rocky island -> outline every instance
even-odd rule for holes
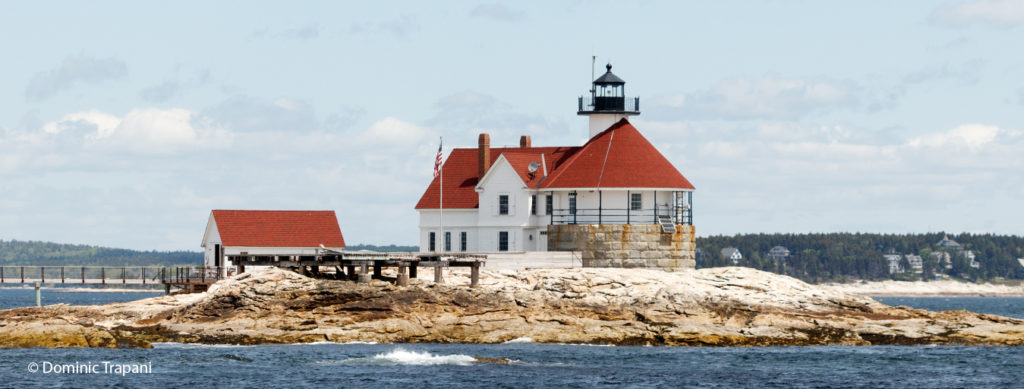
[[[278,269],[245,273],[217,283],[207,293],[175,295],[97,306],[53,305],[0,311],[0,347],[150,347],[154,341],[217,344],[257,344],[325,341],[336,342],[418,342],[499,343],[517,340],[550,343],[581,343],[623,345],[719,346],[932,344],[947,345],[1024,345],[1024,320],[960,311],[931,312],[907,307],[889,307],[870,298],[808,284],[792,278],[747,268],[728,267],[674,272],[634,269],[546,269],[515,271],[484,271],[478,288],[469,288],[465,275],[449,272],[447,285],[416,279],[404,288],[380,280],[365,285],[347,281],[314,279]]]

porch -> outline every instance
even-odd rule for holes
[[[654,204],[647,204],[631,196],[644,193],[624,191],[626,201],[622,202],[622,196],[609,196],[611,201],[605,200],[604,191],[597,191],[596,207],[578,207],[580,194],[575,191],[567,193],[567,208],[552,208],[549,213],[551,225],[582,224],[654,224],[693,225],[692,204],[692,192],[663,192],[660,199],[657,191],[653,192]],[[595,205],[593,201],[588,201],[589,205]],[[658,200],[668,200],[659,204]],[[620,191],[615,193],[621,195]]]

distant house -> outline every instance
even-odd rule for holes
[[[231,263],[226,257],[233,255],[270,255],[289,256],[314,255],[325,248],[332,250],[341,250],[346,246],[334,211],[284,211],[252,210],[213,210],[209,217],[202,244],[205,253],[204,265],[210,267],[226,267],[244,265]]]
[[[923,262],[922,257],[912,254],[906,254],[905,257],[909,263],[912,271],[919,274],[923,273]]]
[[[976,260],[976,257],[974,253],[970,250],[966,250],[962,252],[963,256],[969,261],[969,265],[973,268],[978,268],[980,267],[980,263]]]
[[[902,268],[901,263],[902,256],[898,254],[887,254],[883,257],[888,261],[889,269],[889,274],[893,274],[900,273],[904,271]]]
[[[767,258],[776,261],[783,261],[787,260],[790,255],[790,250],[783,246],[773,246],[767,254]]]
[[[726,259],[731,260],[734,265],[738,264],[741,259],[742,261],[742,255],[738,249],[733,247],[729,247],[721,249],[720,253],[722,257]]]
[[[957,253],[967,259],[971,268],[979,268],[980,264],[976,259],[976,257],[973,251],[965,249],[966,248],[954,240],[948,238],[948,235],[944,235],[944,238],[935,245],[941,249],[948,249]],[[950,265],[947,269],[952,267]]]
[[[948,252],[944,251],[936,251],[930,253],[929,256],[937,261],[946,269],[952,269],[952,265],[951,256]]]
[[[944,238],[935,245],[941,248],[947,248],[959,250],[963,249],[959,243],[954,240],[948,238],[948,235],[944,235]]]

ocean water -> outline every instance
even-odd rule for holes
[[[102,291],[98,289],[94,291],[82,292],[77,289],[65,289],[56,288],[52,289],[41,289],[41,304],[49,305],[62,303],[72,305],[94,305],[118,302],[124,302],[164,295],[163,291]],[[35,306],[35,288],[2,288],[0,292],[0,309]]]
[[[661,387],[736,387],[999,388],[1018,386],[1024,376],[1024,350],[1016,347],[909,347],[903,346],[831,347],[705,348],[683,347],[613,347],[519,343],[495,345],[383,344],[318,344],[251,346],[203,346],[164,344],[146,350],[46,349],[0,350],[0,387],[82,387],[105,386],[134,387],[205,387],[209,386],[318,388],[350,386],[371,387],[442,387],[465,388],[494,387],[564,387],[571,388],[622,387],[650,388]],[[103,364],[149,366],[149,373],[113,373],[104,371]],[[44,371],[46,365],[97,365],[94,372]],[[510,364],[477,363],[474,357],[507,358]],[[29,372],[32,363],[40,370]]]
[[[967,310],[975,312],[1018,318],[1024,318],[1024,297],[875,297],[877,301],[893,306],[903,305],[932,311],[947,310]]]
[[[830,346],[810,347],[703,348],[691,347],[620,347],[535,344],[524,338],[516,342],[496,345],[440,344],[338,344],[332,343],[250,346],[224,346],[159,344],[153,349],[0,349],[0,387],[179,387],[202,386],[312,388],[350,386],[381,387],[443,387],[466,388],[490,387],[641,388],[680,387],[741,387],[992,388],[1019,387],[1024,380],[1024,347],[877,346],[861,347]],[[878,299],[888,304],[908,305],[928,309],[967,309],[1024,318],[1024,298],[887,298]],[[147,297],[144,293],[67,293],[63,301],[105,302]],[[0,290],[0,302],[10,305],[8,298],[32,297],[32,290]],[[499,359],[510,363],[481,363],[476,357]],[[120,373],[114,366],[126,366]]]

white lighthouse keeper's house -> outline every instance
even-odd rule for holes
[[[639,114],[639,98],[625,96],[623,80],[612,73],[608,64],[607,72],[594,81],[590,96],[578,98],[578,114],[588,116],[590,139],[582,146],[552,147],[532,147],[530,136],[521,136],[519,147],[491,148],[489,134],[480,134],[477,148],[455,148],[441,168],[441,176],[432,181],[414,208],[420,213],[420,250],[426,252],[487,252],[569,250],[582,252],[585,266],[640,266],[640,258],[645,256],[642,267],[693,267],[692,194],[694,187],[626,118]],[[610,255],[609,261],[587,259]],[[610,254],[594,254],[598,246]]]
[[[245,264],[234,264],[226,257],[233,255],[276,255],[285,256],[316,255],[321,249],[340,251],[346,246],[334,211],[249,210],[213,210],[209,216],[201,247],[204,247],[204,267],[225,268]]]

